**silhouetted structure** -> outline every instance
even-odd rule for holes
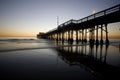
[[[37,34],[37,38],[46,38],[46,36],[43,36],[46,34],[42,32],[39,32],[39,34]]]
[[[117,5],[113,7],[109,8],[99,12],[86,17],[78,20],[74,20],[72,19],[60,25],[56,28],[47,32],[47,33],[40,35],[42,34],[38,34],[45,38],[49,39],[53,39],[57,41],[62,41],[64,44],[65,39],[66,40],[70,43],[72,44],[74,40],[73,39],[74,36],[73,35],[74,32],[76,32],[76,42],[77,44],[81,41],[86,43],[87,41],[87,35],[89,32],[89,40],[90,44],[94,44],[95,41],[97,45],[98,43],[103,44],[104,40],[103,42],[103,31],[105,31],[106,35],[106,44],[109,44],[108,33],[107,29],[107,25],[110,23],[119,22],[120,20],[120,4],[118,5]],[[99,36],[98,32],[99,28],[101,31],[101,38],[99,42],[98,38],[98,34]],[[95,36],[95,32],[96,30],[96,34]]]

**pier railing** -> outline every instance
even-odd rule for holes
[[[120,4],[118,5],[117,5],[107,9],[101,11],[88,16],[81,19],[77,20],[72,19],[65,22],[59,25],[58,27],[51,30],[46,33],[49,33],[55,31],[58,29],[71,24],[79,24],[87,21],[92,20],[96,18],[97,18],[108,15],[115,12],[120,11]]]
[[[100,17],[110,14],[115,12],[120,11],[120,4],[118,5],[117,5],[113,7],[107,9],[93,14],[78,20],[76,20],[72,19],[60,25],[58,26],[60,27],[64,27],[62,26],[68,25],[72,23],[77,24],[79,24],[86,21],[94,19]]]

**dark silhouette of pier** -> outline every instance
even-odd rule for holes
[[[88,36],[89,38],[89,39],[90,44],[94,44],[94,43],[98,44],[102,44],[104,43],[103,39],[103,35],[104,31],[106,35],[105,42],[107,44],[109,44],[108,33],[107,25],[110,23],[120,22],[120,4],[118,5],[117,5],[107,9],[101,11],[88,16],[84,18],[78,20],[74,20],[72,19],[68,21],[63,23],[63,24],[58,25],[58,27],[47,32],[43,34],[38,34],[37,37],[40,38],[40,37],[48,39],[52,39],[58,41],[62,41],[63,44],[65,42],[63,41],[68,41],[68,43],[72,44],[74,40],[73,38],[76,38],[76,43],[78,44],[79,42],[86,43],[87,41]],[[99,42],[98,35],[102,36],[101,37]],[[98,30],[102,31],[101,32],[99,35]],[[72,34],[75,32],[75,35]],[[96,36],[95,34],[96,32]],[[89,33],[89,37],[88,35]]]

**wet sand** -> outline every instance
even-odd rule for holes
[[[74,44],[73,46],[69,45],[66,43],[64,46],[60,45],[55,45],[57,44],[52,41],[42,40],[39,41],[35,40],[22,40],[24,41],[6,42],[8,43],[5,42],[1,44],[0,53],[0,74],[1,80],[9,79],[14,80],[25,80],[29,79],[36,80],[78,80],[95,80],[112,79],[117,79],[120,72],[120,55],[119,48],[115,46],[111,45],[106,46],[106,45],[99,46],[93,45],[95,46],[85,45],[76,45]]]

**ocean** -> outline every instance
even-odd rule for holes
[[[97,45],[81,44],[77,45],[74,43],[73,45],[69,45],[66,41],[64,45],[62,45],[61,42],[57,43],[54,41],[43,39],[38,39],[34,37],[1,37],[0,40],[0,80],[4,80],[8,79],[13,80],[92,80],[117,79],[119,78],[120,70],[120,40],[118,39],[110,39],[110,44],[108,45],[102,44],[104,45]]]

